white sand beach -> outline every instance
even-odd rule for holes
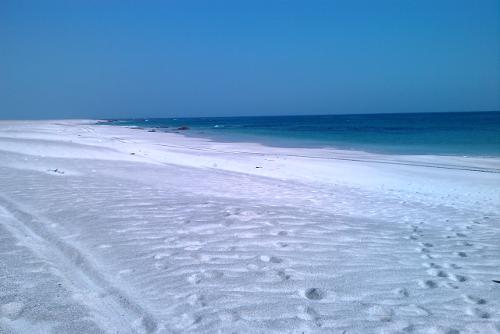
[[[170,133],[152,132],[108,125],[93,125],[94,121],[0,121],[0,333],[444,333],[500,333],[500,283],[500,246],[500,158],[385,155],[328,149],[268,147],[250,143],[222,143]]]

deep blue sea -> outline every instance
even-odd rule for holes
[[[294,147],[330,147],[344,149],[362,150],[369,152],[395,154],[425,154],[475,156],[500,156],[500,112],[466,112],[462,113],[422,113],[299,116],[232,117],[183,118],[141,119],[113,120],[109,124],[149,129],[153,128],[157,131],[179,132],[189,136],[206,137],[219,141],[240,142],[255,142],[273,146]]]

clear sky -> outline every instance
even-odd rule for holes
[[[461,111],[472,110],[500,110],[500,0],[329,0],[275,1],[271,0],[139,1],[116,0],[46,1],[0,0],[0,118],[103,118],[352,113]]]

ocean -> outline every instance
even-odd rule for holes
[[[135,127],[141,129],[170,132],[178,132],[188,136],[205,137],[218,141],[233,142],[255,142],[270,146],[293,147],[327,147],[390,154],[456,155],[463,156],[500,156],[500,112],[471,112],[453,113],[421,113],[341,115],[291,116],[230,117],[176,118],[127,119],[111,120],[107,124]]]

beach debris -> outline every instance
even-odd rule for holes
[[[135,155],[137,153],[131,152],[130,155]]]
[[[57,169],[51,169],[47,171],[49,171],[60,174],[64,174],[64,171],[62,171],[56,168]]]
[[[257,166],[254,168],[264,168],[261,166]]]
[[[498,283],[500,284],[500,280],[492,280],[493,282]]]
[[[190,128],[186,126],[181,126],[176,129],[177,130],[189,130]]]
[[[148,130],[148,132],[156,132],[156,130],[155,129],[152,129]]]

